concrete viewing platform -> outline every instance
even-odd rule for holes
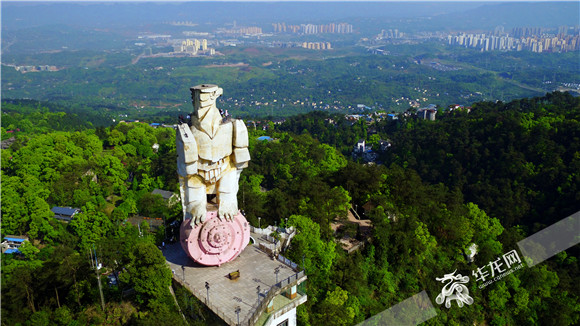
[[[296,292],[296,286],[306,280],[306,275],[296,269],[296,265],[281,256],[277,259],[273,258],[256,246],[248,245],[237,258],[218,267],[209,267],[198,264],[188,257],[179,243],[168,246],[162,251],[173,273],[173,278],[185,287],[202,302],[206,304],[212,311],[230,325],[268,325],[278,320],[280,316],[295,308],[307,300],[306,294]],[[286,292],[293,295],[280,295]],[[295,311],[294,321],[289,324],[295,324]]]

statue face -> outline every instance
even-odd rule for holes
[[[208,109],[210,107],[215,105],[217,98],[223,94],[223,89],[218,87],[214,85],[199,85],[191,88],[194,108],[196,111]]]

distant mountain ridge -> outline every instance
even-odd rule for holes
[[[146,2],[127,2],[123,3],[99,2],[2,2],[2,29],[16,29],[53,24],[64,24],[91,27],[113,27],[127,25],[141,25],[173,20],[179,20],[203,23],[210,22],[219,23],[236,21],[243,24],[255,23],[260,24],[276,21],[296,22],[345,20],[364,17],[404,18],[421,17],[435,17],[435,21],[458,27],[472,28],[479,26],[489,28],[497,25],[514,26],[540,26],[577,25],[579,20],[579,2],[510,2],[504,3],[484,2],[358,2],[174,2],[168,3]]]
[[[573,26],[580,24],[580,2],[562,2],[519,2],[497,3],[488,3],[476,8],[465,11],[459,14],[452,13],[439,16],[436,18],[442,22],[446,22],[449,28],[454,28],[463,30],[475,28],[486,29],[492,29],[497,26],[504,26],[505,28],[522,27],[557,27],[566,25]]]

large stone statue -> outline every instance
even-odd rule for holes
[[[182,226],[182,245],[192,259],[206,265],[219,265],[236,257],[249,240],[249,226],[242,214],[238,212],[237,197],[239,176],[243,168],[247,167],[250,157],[248,149],[248,134],[244,121],[222,116],[216,105],[216,100],[224,92],[219,86],[202,84],[191,88],[194,111],[190,120],[179,122],[176,140],[178,158],[177,163],[184,214],[184,222]],[[208,195],[216,194],[217,211],[212,203],[208,203]]]

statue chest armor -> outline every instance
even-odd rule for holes
[[[233,125],[230,121],[226,123],[221,124],[215,136],[212,138],[206,133],[196,128],[191,129],[197,144],[199,160],[197,166],[199,175],[205,180],[211,183],[215,183],[220,177],[222,172],[223,172],[228,168],[230,161],[229,157],[232,153],[233,149],[232,145]]]
[[[217,162],[226,157],[232,154],[232,146],[233,126],[231,122],[226,122],[228,123],[221,124],[215,136],[212,138],[203,131],[196,128],[190,128],[193,134],[197,144],[199,158],[211,162]]]

